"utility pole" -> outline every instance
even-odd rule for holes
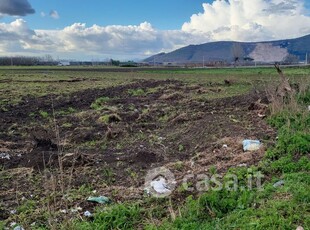
[[[205,60],[203,55],[203,69],[205,65]]]
[[[305,65],[309,64],[308,63],[308,53],[306,53],[306,56]]]

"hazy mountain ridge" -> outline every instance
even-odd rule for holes
[[[184,63],[189,62],[200,62],[204,61],[208,62],[213,61],[225,61],[229,62],[234,60],[235,56],[233,50],[236,45],[241,47],[242,57],[249,57],[254,59],[255,61],[264,62],[281,61],[286,58],[289,54],[297,56],[300,61],[305,61],[306,53],[310,54],[310,35],[306,35],[306,36],[294,39],[289,39],[273,41],[251,42],[244,42],[226,41],[212,42],[199,45],[190,45],[168,53],[161,53],[150,57],[143,60],[146,62],[180,62]]]

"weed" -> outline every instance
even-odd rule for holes
[[[101,110],[103,105],[107,104],[105,103],[111,100],[110,99],[109,97],[99,97],[101,98],[98,98],[95,100],[96,101],[92,103],[90,107],[95,110]]]
[[[182,170],[184,167],[184,163],[181,161],[179,161],[174,164],[174,168],[177,170]]]
[[[115,175],[112,169],[107,166],[106,167],[102,169],[102,174],[107,184],[110,185],[114,183],[115,181],[114,175],[115,177]]]
[[[117,114],[106,114],[102,116],[99,119],[99,121],[105,124],[107,124],[121,121],[122,120],[120,116]]]
[[[184,151],[185,148],[184,145],[180,144],[179,143],[178,150],[180,152]]]
[[[66,128],[70,128],[74,125],[71,123],[67,123],[69,122],[62,124],[61,127]]]
[[[48,118],[49,117],[49,113],[45,111],[40,110],[39,113],[40,114],[42,118]]]
[[[76,110],[74,108],[70,107],[66,110],[62,110],[54,113],[57,115],[63,116],[66,115],[71,114],[76,112]]]
[[[137,89],[130,89],[127,91],[129,95],[134,96],[142,96],[146,95],[146,93],[143,89],[139,88]]]

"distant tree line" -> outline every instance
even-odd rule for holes
[[[45,65],[56,65],[59,63],[53,59],[51,55],[47,55],[44,57],[35,57],[23,56],[7,57],[9,56],[0,57],[0,66],[26,66]]]

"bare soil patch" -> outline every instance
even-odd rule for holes
[[[242,152],[241,139],[250,138],[262,140],[265,146],[274,141],[275,133],[257,113],[253,107],[249,111],[249,106],[264,96],[256,93],[222,99],[204,100],[199,97],[206,89],[199,85],[194,87],[179,81],[171,80],[156,81],[152,80],[141,80],[124,85],[103,89],[86,90],[68,95],[50,95],[38,98],[25,97],[20,105],[8,107],[8,111],[0,111],[0,152],[7,153],[10,159],[0,158],[0,163],[2,167],[0,180],[1,186],[0,196],[3,201],[0,219],[9,218],[9,210],[19,205],[13,192],[19,191],[19,196],[37,195],[39,197],[46,192],[46,172],[50,177],[59,175],[60,165],[63,173],[63,180],[69,180],[68,186],[73,189],[86,185],[117,201],[141,198],[143,194],[144,177],[148,169],[160,166],[166,166],[174,172],[178,180],[188,172],[197,173],[206,172],[211,166],[215,166],[220,174],[230,167],[237,167],[241,164],[256,165],[264,154],[264,150],[248,153]],[[96,206],[83,201],[74,200],[70,205],[79,205],[83,207]],[[174,167],[179,161],[183,162],[181,167]],[[30,173],[13,172],[23,169]],[[96,109],[94,104],[98,98],[104,98],[96,104]],[[224,144],[229,147],[223,149]],[[222,93],[216,90],[215,94]]]

